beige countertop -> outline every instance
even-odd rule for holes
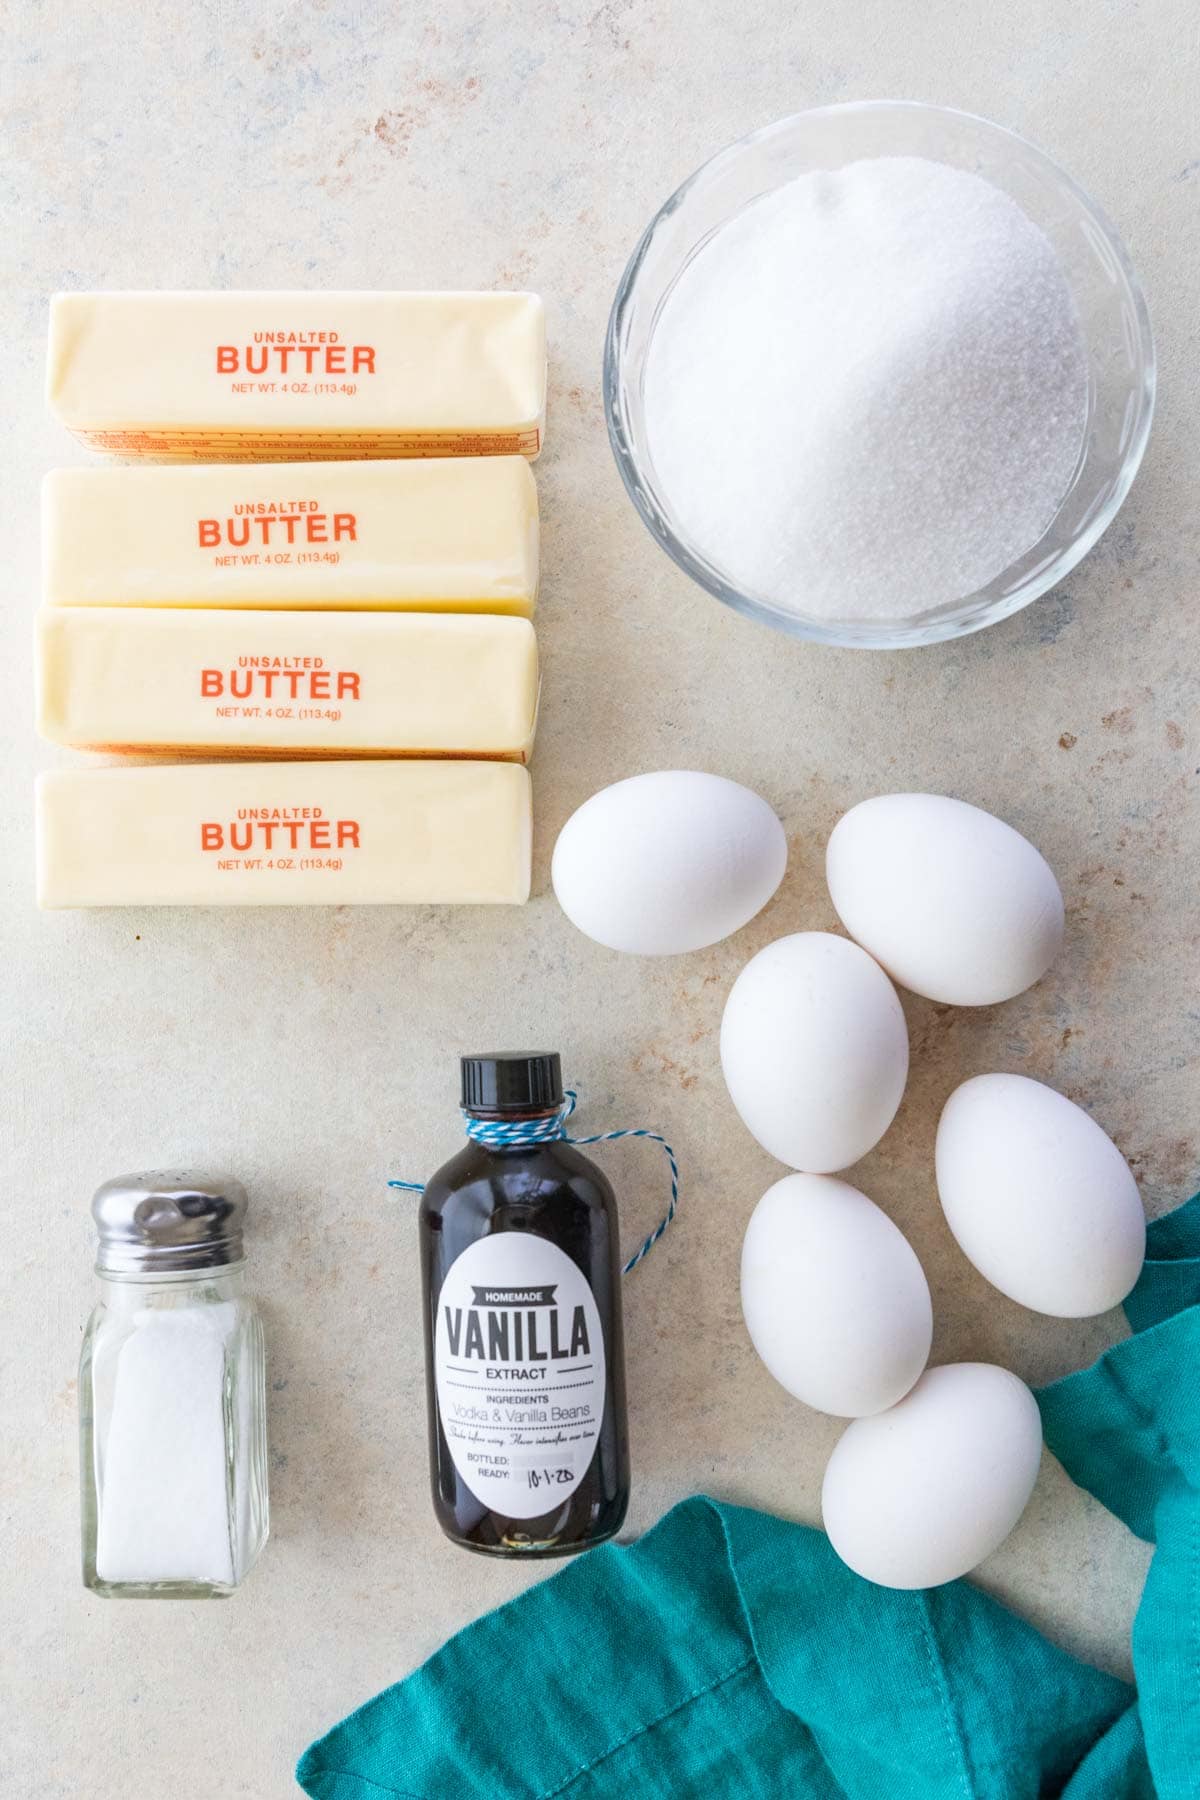
[[[1073,1324],[1032,1317],[987,1288],[950,1242],[933,1193],[931,1142],[939,1105],[960,1078],[995,1067],[1033,1073],[1085,1101],[1129,1156],[1155,1215],[1197,1186],[1197,492],[1196,321],[1200,316],[1200,140],[1191,0],[1037,0],[744,6],[701,0],[295,4],[86,6],[23,0],[0,49],[6,121],[3,466],[2,944],[4,1444],[0,1792],[17,1800],[284,1800],[294,1758],[316,1734],[537,1574],[465,1555],[440,1539],[429,1511],[413,1207],[387,1195],[388,1174],[424,1175],[457,1146],[456,1054],[534,1040],[561,1047],[587,1130],[636,1123],[666,1132],[683,1162],[681,1221],[625,1290],[636,1483],[630,1534],[697,1489],[814,1520],[822,1465],[840,1426],[787,1399],[754,1357],[740,1322],[736,1269],[743,1224],[777,1169],[737,1122],[719,1079],[715,1027],[735,971],[774,935],[834,923],[821,875],[824,840],[840,811],[871,792],[909,787],[953,792],[997,812],[1033,838],[1059,873],[1069,906],[1068,944],[1046,981],[1010,1006],[957,1013],[905,996],[915,1057],[899,1121],[854,1177],[911,1234],[935,1289],[935,1359],[989,1357],[1037,1381],[1082,1365],[1123,1328],[1117,1316]],[[85,458],[42,410],[46,296],[57,287],[532,287],[546,295],[552,351],[550,444],[537,470],[544,515],[543,719],[536,759],[536,896],[526,910],[141,911],[38,915],[32,904],[31,776],[55,756],[33,739],[28,642],[38,593],[37,486],[46,467]],[[700,160],[741,132],[806,105],[883,95],[930,99],[985,113],[1031,136],[1092,190],[1123,230],[1148,291],[1160,353],[1160,407],[1143,474],[1103,543],[1057,592],[1004,625],[956,644],[892,655],[807,648],[737,618],[694,588],[654,547],[625,499],[605,441],[598,376],[607,305],[630,248],[655,206]],[[102,1177],[164,1160],[229,1167],[252,1191],[251,1276],[266,1311],[270,1359],[273,1539],[244,1591],[224,1605],[104,1603],[79,1586],[74,1364],[92,1293],[88,1197]],[[787,822],[792,866],[777,900],[732,942],[676,961],[623,960],[575,934],[546,889],[555,830],[583,797],[622,774],[672,765],[717,770],[760,789]],[[1033,1506],[979,1578],[1078,1653],[1120,1670],[1147,1553],[1047,1459]],[[654,1145],[599,1151],[620,1190],[630,1242],[659,1215],[663,1172]]]

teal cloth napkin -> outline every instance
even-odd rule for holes
[[[313,1800],[553,1800],[570,1794],[578,1800],[798,1800],[1037,1800],[1196,1800],[1200,1778],[1200,1196],[1150,1228],[1147,1267],[1125,1306],[1134,1336],[1039,1395],[1047,1441],[1072,1476],[1156,1548],[1133,1633],[1136,1689],[1074,1659],[965,1580],[918,1593],[896,1593],[861,1582],[838,1561],[821,1532],[697,1496],[676,1507],[635,1545],[597,1549],[456,1636],[414,1674],[371,1701],[308,1750],[296,1774]]]

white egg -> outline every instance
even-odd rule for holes
[[[932,1310],[928,1286],[919,1260],[901,1231],[872,1201],[851,1185],[829,1176],[795,1173],[780,1179],[758,1201],[744,1237],[741,1265],[741,1295],[744,1318],[754,1347],[771,1374],[791,1394],[817,1410],[850,1418],[872,1414],[891,1406],[910,1389],[926,1365],[932,1339]]]
[[[962,1006],[990,1005],[1013,997],[1041,978],[1061,947],[1064,927],[1063,899],[1050,865],[1024,837],[993,815],[956,799],[929,794],[903,793],[874,797],[850,809],[836,825],[827,848],[826,873],[833,904],[847,930],[901,986],[936,1001]]]
[[[594,795],[573,814],[560,832],[553,855],[552,882],[563,912],[582,932],[608,948],[644,955],[673,955],[710,946],[741,928],[769,901],[783,878],[787,860],[787,835],[770,806],[759,795],[723,777],[688,770],[646,773],[617,782]]]
[[[957,1363],[928,1369],[906,1396],[885,1413],[852,1422],[835,1446],[825,1473],[822,1495],[823,1523],[836,1552],[854,1571],[877,1584],[902,1590],[934,1586],[964,1575],[991,1554],[1013,1530],[1028,1502],[1038,1474],[1042,1441],[1038,1404],[1025,1384],[1004,1368],[985,1363]]]
[[[992,1073],[969,1079],[953,1092],[942,1111],[935,1145],[939,1196],[950,1229],[968,1259],[1000,1291],[1032,1310],[1067,1319],[1101,1313],[1120,1302],[1136,1282],[1145,1254],[1145,1219],[1136,1181],[1116,1146],[1088,1114],[1049,1086],[1015,1073]]]
[[[720,1035],[721,1062],[729,1093],[746,1126],[764,1148],[786,1165],[813,1173],[832,1173],[854,1164],[878,1142],[892,1121],[904,1091],[908,1066],[907,1028],[896,992],[879,966],[857,945],[829,933],[811,932],[784,937],[763,948],[741,971],[726,1001]]]

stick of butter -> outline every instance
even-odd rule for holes
[[[47,396],[51,409],[74,435],[94,449],[130,456],[221,461],[506,454],[538,455],[544,430],[546,371],[544,308],[538,295],[516,292],[80,292],[56,294],[51,303]]]
[[[343,614],[90,608],[44,608],[37,623],[37,704],[39,732],[53,742],[80,749],[201,754],[499,757],[525,761],[532,746],[539,692],[535,630],[526,619],[480,615],[347,613]]]
[[[37,784],[37,898],[46,908],[127,905],[259,905],[377,903],[521,903],[529,897],[531,808],[528,770],[511,762],[417,761],[136,766],[54,770],[43,774]]]
[[[534,476],[523,457],[285,464],[112,467],[54,469],[44,480],[42,514],[44,593],[49,604],[344,609],[404,609],[533,613],[538,579],[538,504]]]

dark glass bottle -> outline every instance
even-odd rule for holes
[[[462,1109],[485,1135],[526,1140],[506,1143],[471,1141],[426,1184],[420,1210],[430,1456],[434,1510],[445,1533],[466,1548],[502,1556],[548,1556],[582,1550],[615,1534],[624,1519],[630,1490],[616,1199],[602,1171],[558,1136],[563,1094],[558,1054],[522,1053],[462,1058]]]

